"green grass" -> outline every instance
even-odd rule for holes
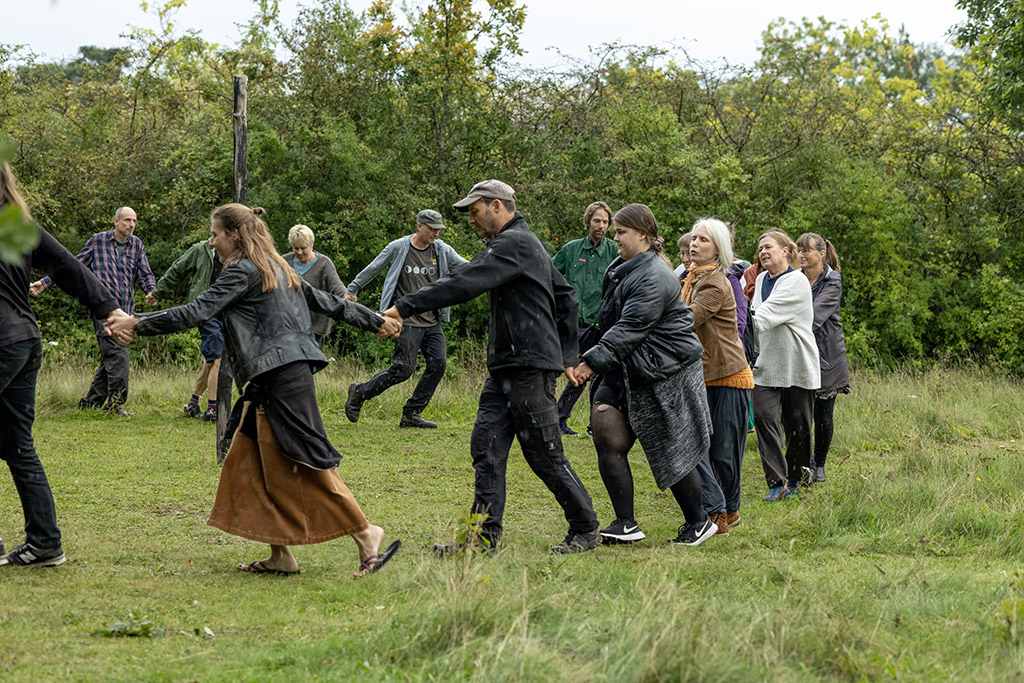
[[[54,489],[69,562],[59,569],[0,571],[0,675],[9,680],[334,680],[338,679],[647,681],[664,680],[1024,680],[1024,468],[1024,395],[1016,383],[971,370],[855,374],[853,395],[839,397],[827,482],[799,500],[763,505],[764,482],[753,436],[748,444],[741,525],[695,549],[665,544],[683,519],[670,494],[657,491],[641,451],[633,452],[638,517],[649,538],[640,544],[567,557],[548,554],[567,529],[559,508],[513,447],[504,546],[497,556],[436,560],[426,546],[453,538],[454,525],[473,497],[468,443],[482,374],[478,365],[454,365],[426,414],[443,425],[432,432],[397,429],[408,383],[367,404],[357,426],[340,414],[347,383],[370,372],[335,362],[317,378],[328,434],[345,457],[339,469],[369,518],[406,545],[383,572],[353,582],[358,557],[350,539],[294,548],[303,573],[295,577],[254,576],[236,572],[235,564],[265,556],[265,547],[205,526],[218,478],[212,426],[180,416],[193,379],[192,369],[135,370],[128,422],[72,408],[89,382],[88,370],[47,366],[40,381],[36,441]],[[566,438],[567,454],[590,491],[603,524],[613,517],[589,439]],[[21,514],[12,482],[0,474],[0,531],[10,547],[20,541]],[[582,404],[573,419],[578,430],[586,425]]]

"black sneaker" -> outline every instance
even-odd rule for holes
[[[497,545],[484,536],[473,537],[473,540],[468,542],[457,542],[449,544],[435,543],[432,547],[432,551],[435,556],[439,558],[445,558],[461,556],[465,553],[470,553],[491,556],[497,552]]]
[[[599,532],[605,543],[615,544],[616,543],[632,543],[644,539],[645,535],[640,529],[638,524],[634,520],[616,519],[612,524]]]
[[[205,412],[202,419],[207,422],[217,422],[217,407],[209,407]]]
[[[406,413],[408,414],[403,414],[400,420],[399,427],[404,428],[425,428],[430,429],[438,427],[436,423],[422,418],[420,414],[416,413]]]
[[[600,532],[596,530],[590,533],[582,534],[570,530],[564,540],[559,544],[552,547],[552,552],[562,554],[582,553],[593,549],[601,545],[602,539]]]
[[[8,554],[0,558],[0,567],[9,566],[36,567],[45,567],[58,566],[66,562],[66,557],[61,546],[48,549],[42,549],[36,548],[26,542],[20,545]]]
[[[78,404],[78,410],[96,410],[101,408],[101,406],[84,398],[81,398]]]
[[[197,404],[189,403],[183,407],[183,411],[186,417],[192,418],[196,418],[200,416],[201,410]]]
[[[571,436],[575,436],[579,434],[570,427],[565,420],[560,420],[559,425],[560,430],[562,435]]]
[[[679,528],[679,533],[675,539],[670,539],[671,543],[693,546],[695,546],[714,536],[717,532],[718,526],[707,517],[704,521],[688,525],[685,524]]]
[[[348,389],[348,397],[344,409],[346,417],[349,421],[354,423],[358,421],[362,404],[364,399],[359,398],[356,392],[357,383],[351,383]]]
[[[0,556],[5,555],[4,546],[2,539],[0,539]]]

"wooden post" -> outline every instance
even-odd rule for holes
[[[234,96],[233,129],[234,148],[233,155],[234,183],[233,202],[246,204],[249,178],[247,168],[247,76],[237,74],[234,78]],[[217,449],[217,463],[223,463],[233,436],[226,433],[227,422],[232,408],[233,388],[233,372],[228,358],[222,357],[218,378]]]

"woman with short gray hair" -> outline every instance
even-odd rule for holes
[[[343,297],[346,290],[331,259],[325,255],[313,250],[315,238],[313,231],[307,225],[297,224],[289,230],[288,241],[292,248],[292,253],[283,255],[285,259],[305,281],[315,288]],[[325,315],[311,312],[312,330],[314,337],[319,345],[332,328],[333,320]]]

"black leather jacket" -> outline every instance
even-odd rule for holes
[[[327,362],[313,338],[311,330],[310,310],[321,313],[364,330],[377,331],[384,319],[363,306],[311,287],[303,280],[301,292],[289,288],[283,268],[278,267],[278,287],[263,293],[259,273],[250,259],[240,259],[227,266],[213,285],[189,304],[139,316],[136,332],[142,335],[164,334],[191,328],[213,317],[220,317],[223,324],[227,356],[237,382],[241,387],[262,373],[295,361],[308,360],[316,372],[326,366]]]
[[[602,334],[601,341],[583,355],[584,361],[596,372],[604,372],[618,365],[623,365],[631,385],[636,386],[668,378],[690,364],[701,360],[703,349],[697,336],[693,331],[693,315],[689,307],[682,301],[679,280],[659,255],[650,249],[626,261],[619,257],[610,264],[604,276],[602,309],[599,318]],[[613,323],[606,327],[605,318]]]
[[[493,371],[526,367],[560,372],[578,363],[577,302],[574,290],[554,267],[550,254],[528,227],[518,211],[469,263],[461,266],[450,276],[446,276],[399,300],[396,305],[401,316],[406,317],[416,312],[442,308],[466,301],[486,292],[491,302],[487,354],[488,370]]]

